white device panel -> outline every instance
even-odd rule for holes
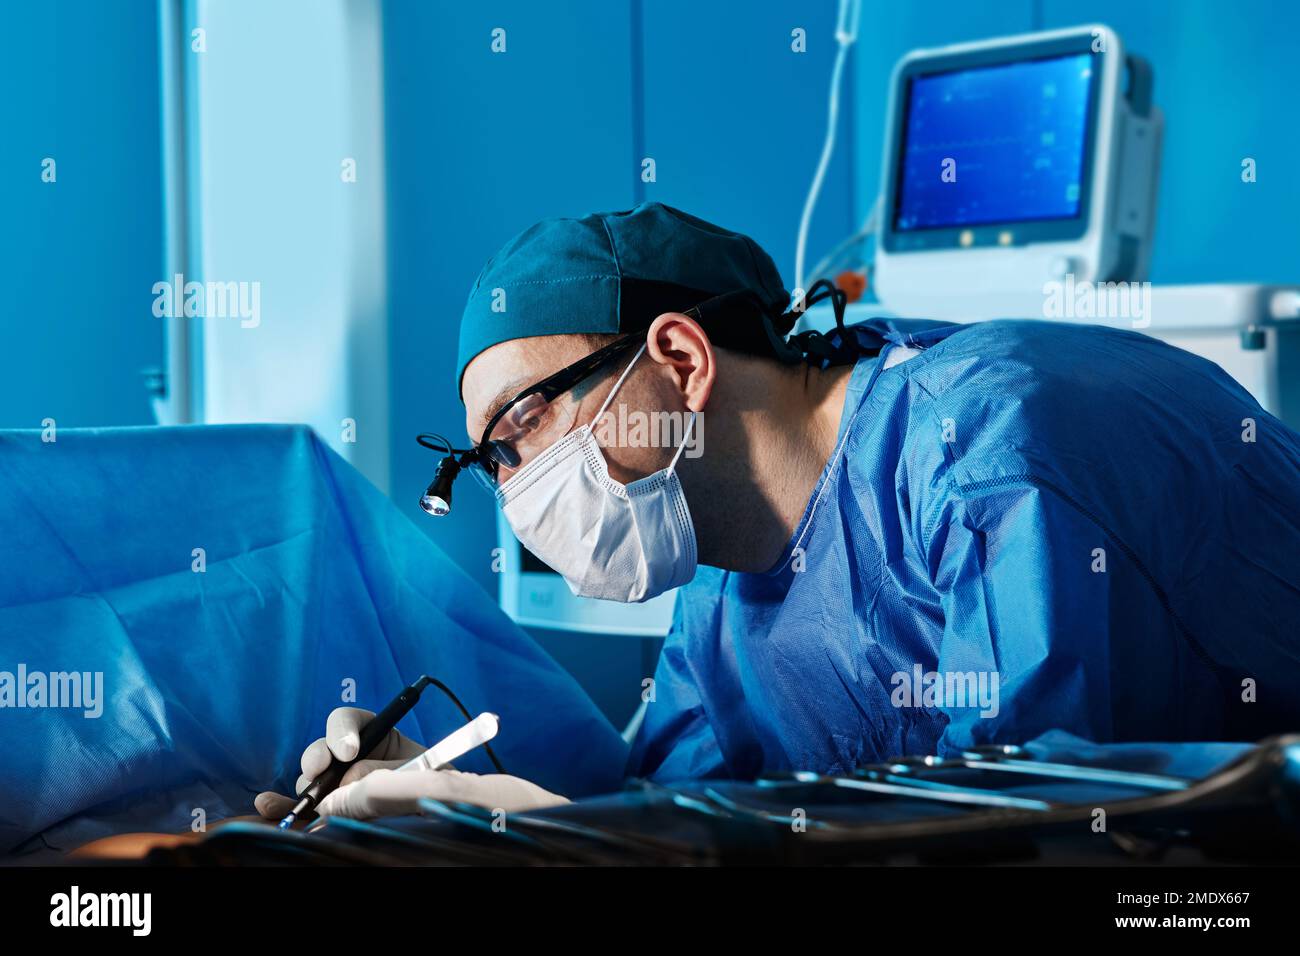
[[[1045,284],[1072,278],[1079,282],[1141,281],[1149,267],[1163,119],[1151,102],[1151,71],[1144,61],[1126,54],[1114,30],[1099,24],[915,51],[901,59],[892,77],[881,186],[882,213],[876,247],[874,286],[880,301],[896,314],[960,320],[1035,312],[1043,300]],[[1064,70],[1072,70],[1082,89],[1071,88]]]

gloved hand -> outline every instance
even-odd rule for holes
[[[295,793],[300,794],[312,780],[326,769],[334,757],[344,761],[355,759],[360,746],[360,730],[374,716],[373,712],[359,708],[341,707],[332,711],[327,718],[326,736],[311,743],[303,752],[300,763],[302,772],[295,785]],[[372,752],[372,756],[353,765],[342,778],[340,788],[363,777],[374,769],[399,767],[426,749],[393,729],[385,740]],[[280,820],[297,804],[297,798],[267,791],[257,795],[254,806],[263,817]]]
[[[458,801],[508,813],[520,813],[568,803],[566,798],[549,792],[526,780],[503,774],[482,775],[452,770],[398,772],[393,769],[375,769],[361,779],[339,788],[325,797],[316,808],[321,817],[338,816],[362,819],[419,813],[419,798],[428,797],[447,802]]]
[[[459,801],[507,812],[521,812],[568,803],[567,799],[519,778],[502,774],[481,775],[449,770],[394,772],[398,768],[427,749],[394,729],[370,757],[351,766],[342,779],[339,788],[322,800],[315,811],[322,816],[345,816],[360,819],[418,812],[418,799],[425,796],[448,801]],[[336,758],[344,761],[355,758],[360,744],[359,731],[374,715],[363,709],[343,707],[330,712],[325,737],[314,742],[302,753],[301,773],[294,791],[299,793]],[[298,798],[265,791],[255,798],[255,807],[262,816],[278,821],[291,810]]]

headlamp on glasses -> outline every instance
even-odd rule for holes
[[[452,505],[452,485],[463,468],[478,455],[477,449],[460,450],[453,448],[445,438],[436,434],[427,433],[417,436],[418,443],[427,448],[445,453],[438,466],[433,478],[420,499],[420,506],[428,514],[440,517],[450,513]]]

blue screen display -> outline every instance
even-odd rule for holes
[[[1073,218],[1079,215],[1093,68],[1090,53],[918,76],[910,81],[894,226],[899,231]]]

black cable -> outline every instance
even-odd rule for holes
[[[417,438],[417,442],[422,446],[428,449],[449,454],[453,451],[451,444],[445,437],[436,433],[421,433]]]
[[[768,321],[767,328],[772,347],[779,360],[789,364],[804,362],[824,368],[830,365],[850,364],[863,356],[877,354],[879,350],[863,347],[845,325],[844,316],[848,296],[829,279],[818,279],[808,290],[799,309],[782,314],[775,323]],[[786,337],[808,308],[827,299],[831,299],[835,320],[835,328],[831,336],[813,329]]]
[[[464,455],[474,450],[457,448],[445,437],[436,433],[421,433],[416,440],[424,448],[449,455]]]
[[[431,685],[436,687],[449,697],[462,714],[467,722],[474,719],[467,709],[455,694],[444,684],[440,681],[427,675],[423,675],[416,683],[423,686]],[[490,744],[484,742],[483,747],[498,773],[506,774],[505,770],[492,749]]]

